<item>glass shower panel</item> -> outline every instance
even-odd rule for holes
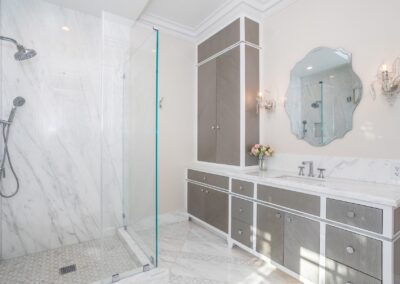
[[[158,51],[157,40],[158,32],[148,27],[139,26],[129,20],[116,15],[103,12],[103,72],[102,76],[103,102],[102,182],[103,212],[102,216],[104,247],[104,264],[108,266],[107,245],[107,239],[117,236],[123,243],[130,256],[124,264],[113,271],[114,278],[118,279],[153,268],[157,265],[157,153],[157,61]]]
[[[133,45],[125,68],[126,74],[126,81],[124,97],[124,143],[124,155],[125,159],[124,170],[124,199],[125,221],[124,226],[129,234],[144,252],[151,265],[156,266],[157,262],[157,148],[158,93],[157,86],[158,80],[157,76],[158,52],[158,31],[136,26],[132,31]]]

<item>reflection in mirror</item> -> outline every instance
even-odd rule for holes
[[[292,132],[300,139],[302,139],[315,146],[323,146],[338,138],[343,137],[346,133],[352,129],[353,113],[361,99],[362,93],[362,84],[359,78],[352,69],[351,54],[341,49],[334,49],[322,47],[313,50],[302,60],[295,65],[291,72],[290,83],[286,99],[285,106],[286,111],[290,119]]]

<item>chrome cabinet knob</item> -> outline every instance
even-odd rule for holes
[[[243,186],[239,186],[239,188],[242,192],[244,188],[243,187]]]
[[[350,211],[348,212],[347,213],[347,217],[350,218],[355,218],[356,215],[354,211]]]
[[[278,219],[282,218],[281,217],[281,213],[276,213],[275,217]]]
[[[349,254],[354,254],[355,253],[355,249],[353,247],[349,246],[347,247],[346,248],[346,252]]]
[[[220,128],[219,124],[218,126],[217,124],[216,129],[219,130]]]
[[[238,234],[241,235],[243,234],[243,231],[242,230],[238,230]]]
[[[204,189],[202,187],[201,192],[204,192]]]
[[[292,218],[290,217],[288,217],[287,220],[290,224],[292,222]]]
[[[210,129],[215,130],[215,126],[214,125],[210,127],[212,128]]]
[[[244,212],[244,211],[241,207],[239,210],[240,213]]]
[[[346,282],[344,283],[346,284],[354,284],[352,282],[348,281]]]
[[[205,192],[207,194],[210,192],[206,189]]]

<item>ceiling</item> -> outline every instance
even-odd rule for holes
[[[151,0],[144,13],[145,14],[149,15],[169,21],[184,26],[194,29],[196,28],[205,20],[223,5],[233,1],[234,0]]]
[[[104,11],[126,17],[132,20],[137,20],[141,15],[143,11],[151,0],[47,0],[47,1],[58,5],[90,14],[97,16],[101,16],[103,10]]]

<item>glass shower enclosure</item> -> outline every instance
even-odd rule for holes
[[[141,26],[129,19],[104,11],[100,14],[90,13],[65,4],[74,1],[38,0],[0,0],[0,130],[0,238],[0,283],[110,283],[155,268],[158,262],[157,243],[157,187],[158,57],[158,31],[151,27]]]

